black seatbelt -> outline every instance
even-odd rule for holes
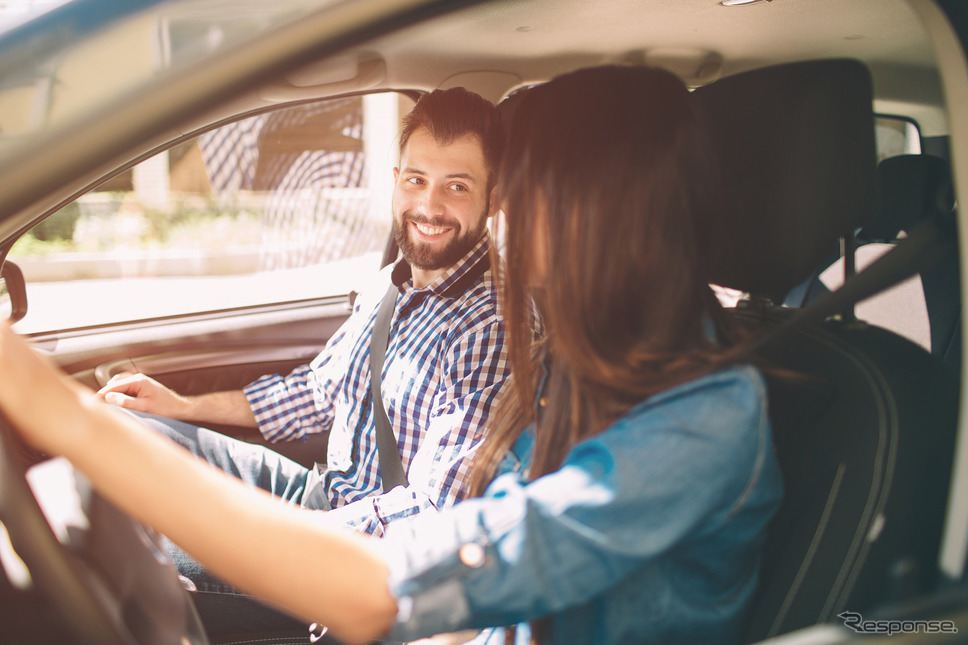
[[[390,322],[400,290],[392,281],[380,304],[371,335],[370,348],[371,394],[378,455],[383,491],[386,492],[399,485],[408,485],[396,439],[392,430],[382,399],[381,391],[382,381],[382,370],[389,337]]]

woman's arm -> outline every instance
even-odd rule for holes
[[[17,430],[31,443],[48,452],[63,455],[86,474],[100,493],[137,519],[159,530],[228,582],[300,617],[328,626],[335,635],[349,642],[366,642],[387,632],[396,614],[396,602],[387,588],[388,568],[365,537],[324,527],[323,515],[283,505],[264,492],[247,488],[235,479],[200,462],[172,442],[143,428],[135,419],[102,402],[42,358],[4,324],[0,326],[0,407]]]

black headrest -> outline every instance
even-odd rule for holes
[[[889,242],[896,240],[900,231],[908,231],[925,217],[951,214],[954,203],[953,189],[949,166],[945,160],[937,156],[908,154],[886,158],[879,163],[877,168],[878,190],[878,200],[876,214],[872,221],[866,224],[858,236],[866,241]]]
[[[876,161],[870,73],[864,65],[854,60],[827,60],[794,63],[759,69],[727,77],[693,92],[703,117],[710,125],[714,158],[723,177],[724,200],[720,209],[699,225],[712,283],[778,299],[815,269],[839,237],[853,231],[872,218],[874,208]]]

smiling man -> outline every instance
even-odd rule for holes
[[[481,97],[457,87],[425,95],[403,122],[399,166],[394,169],[393,233],[403,258],[381,274],[381,284],[359,296],[353,314],[314,360],[286,375],[266,375],[242,390],[183,397],[144,375],[122,375],[99,392],[106,401],[142,414],[147,424],[166,434],[212,464],[291,503],[331,511],[326,518],[378,535],[389,522],[424,510],[448,506],[461,497],[487,416],[508,374],[502,319],[498,316],[496,288],[489,262],[488,218],[495,213],[494,182],[505,138],[495,106]],[[390,282],[395,299],[380,390],[408,482],[384,492],[376,441],[370,367],[370,342],[378,309]],[[236,592],[205,573],[185,555],[174,550],[180,568],[200,589],[195,601],[210,633],[240,629],[240,618],[249,627],[272,626],[276,618],[254,606],[241,611],[231,604]],[[309,470],[263,447],[241,442],[195,425],[210,423],[255,426],[271,442],[299,440],[313,433],[329,432],[326,461]]]
[[[466,134],[442,144],[428,127],[423,125],[409,134],[401,159],[401,167],[394,170],[395,185],[393,233],[398,246],[413,270],[414,286],[426,286],[456,264],[485,236],[487,219],[491,214],[491,188],[488,184],[489,171],[477,136]]]

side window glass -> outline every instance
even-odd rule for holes
[[[413,107],[408,97],[388,93],[305,104],[232,122],[160,153],[114,177],[42,221],[17,241],[8,256],[22,268],[27,282],[29,309],[16,329],[24,334],[347,294],[360,276],[377,269],[389,230],[392,169],[396,162],[399,116]]]
[[[921,154],[920,134],[916,125],[908,120],[894,117],[878,116],[875,119],[875,136],[878,161],[890,157],[906,154]]]

